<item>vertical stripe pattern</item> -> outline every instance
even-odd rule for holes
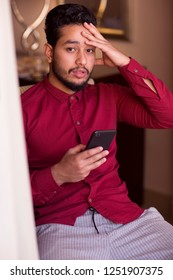
[[[37,234],[39,250],[41,259],[62,259],[85,260],[83,259],[94,260],[103,259],[116,260],[160,260],[158,259],[168,260],[173,259],[173,226],[166,222],[160,214],[155,208],[149,208],[137,219],[130,223],[124,225],[120,224],[116,224],[103,217],[97,212],[94,215],[95,223],[100,234],[98,234],[93,224],[92,216],[92,212],[89,210],[82,216],[77,219],[75,225],[71,226],[59,224],[50,224],[42,225],[37,227]]]

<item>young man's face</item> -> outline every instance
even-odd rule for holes
[[[61,36],[51,54],[51,58],[48,59],[51,64],[50,76],[49,77],[50,81],[57,87],[69,94],[81,89],[87,82],[90,76],[94,66],[95,62],[95,47],[90,46],[85,43],[86,39],[82,36],[81,32],[87,30],[81,25],[69,25],[61,28]]]

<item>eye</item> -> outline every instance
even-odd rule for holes
[[[93,54],[91,53],[95,53],[95,49],[91,48],[87,49],[87,52]]]
[[[75,48],[69,47],[67,49],[68,52],[74,52],[75,50]]]

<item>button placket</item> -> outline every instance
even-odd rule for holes
[[[74,104],[76,101],[76,97],[72,95],[72,96],[69,97],[69,100],[70,104]]]
[[[72,115],[73,122],[75,126],[75,127],[79,127],[81,124],[81,112],[78,104],[78,100],[76,96],[72,95],[69,99],[70,105],[71,117]]]

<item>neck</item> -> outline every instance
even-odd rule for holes
[[[48,79],[51,84],[58,89],[70,95],[74,94],[76,92],[72,90],[67,87],[59,80],[54,75],[50,73],[48,76]]]

